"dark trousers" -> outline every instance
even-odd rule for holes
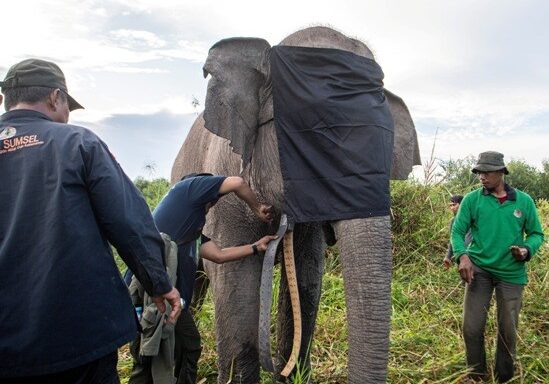
[[[198,362],[202,351],[201,342],[201,338],[190,310],[183,311],[175,327],[175,369],[174,373],[177,378],[177,384],[195,384],[197,378]]]
[[[119,379],[116,367],[118,359],[117,350],[103,357],[78,367],[52,374],[36,376],[32,376],[16,378],[0,378],[0,382],[4,384],[26,384],[30,383],[35,384],[119,384]]]
[[[463,328],[463,333],[466,349],[467,366],[471,371],[471,378],[487,378],[487,369],[484,334],[487,316],[493,292],[495,290],[497,310],[497,321],[498,327],[495,369],[495,377],[500,382],[506,382],[514,376],[514,362],[516,351],[516,334],[520,309],[522,302],[523,285],[512,284],[496,280],[491,274],[474,265],[474,278],[471,284],[467,284],[465,292]]]
[[[182,312],[175,326],[175,351],[174,355],[175,363],[174,375],[177,379],[176,384],[195,384],[197,377],[198,361],[200,357],[202,348],[200,335],[193,318],[191,312],[187,310]],[[153,379],[151,373],[151,357],[144,358],[139,356],[139,342],[133,342],[130,346],[131,353],[134,358],[134,362],[129,384],[153,384]]]

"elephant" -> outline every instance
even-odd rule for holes
[[[205,78],[210,74],[204,111],[194,122],[175,160],[171,173],[172,182],[179,181],[182,175],[195,172],[242,176],[264,202],[271,203],[279,218],[284,202],[283,183],[273,113],[273,102],[269,61],[270,44],[258,38],[229,38],[216,43],[210,50],[203,68]],[[350,383],[381,383],[387,380],[391,308],[392,248],[390,216],[383,216],[324,222],[296,223],[294,230],[294,249],[302,318],[302,341],[299,358],[301,366],[310,367],[309,353],[320,299],[326,242],[338,242],[342,266],[349,336],[348,379]],[[260,279],[262,258],[249,257],[239,261],[218,265],[205,261],[205,269],[213,289],[219,374],[218,383],[226,383],[232,376],[233,382],[258,383],[260,376],[258,353],[258,329]],[[250,243],[264,235],[276,233],[276,227],[257,221],[248,207],[235,197],[227,196],[211,209],[204,231],[223,247]],[[403,100],[389,91],[385,91],[395,126],[391,179],[406,179],[414,166],[420,163],[417,135],[410,113]],[[374,60],[374,54],[364,43],[328,27],[311,27],[295,32],[282,40],[281,45],[344,50]],[[293,321],[287,281],[281,279],[278,307],[277,330],[277,368],[282,367],[292,350]],[[217,136],[210,131],[214,126]]]

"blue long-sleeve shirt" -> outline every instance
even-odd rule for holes
[[[136,337],[137,326],[133,307],[112,255],[109,242],[116,247],[120,255],[151,295],[159,295],[172,289],[162,261],[163,244],[145,201],[110,153],[106,145],[91,131],[74,125],[55,123],[39,112],[27,110],[13,110],[2,115],[0,122],[0,377],[40,375],[66,370],[102,357]]]

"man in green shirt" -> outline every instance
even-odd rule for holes
[[[522,292],[527,280],[526,262],[530,260],[543,243],[544,237],[534,202],[529,195],[504,183],[504,174],[509,174],[503,160],[503,154],[496,152],[484,152],[479,155],[477,163],[472,172],[478,174],[482,187],[469,193],[464,197],[453,225],[451,239],[454,252],[453,258],[458,263],[460,276],[467,284],[465,292],[463,330],[466,349],[467,365],[471,372],[470,377],[474,379],[483,379],[487,377],[487,372],[484,342],[484,333],[487,315],[493,291],[495,290],[497,309],[498,335],[495,369],[494,375],[499,382],[505,382],[513,378],[517,324],[522,302]],[[464,246],[464,236],[470,229],[473,240],[469,246]]]

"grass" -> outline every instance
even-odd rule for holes
[[[394,268],[392,287],[393,309],[388,382],[393,383],[459,383],[466,373],[464,349],[461,333],[462,300],[464,288],[455,269],[446,272],[442,266],[442,260],[445,254],[449,217],[446,207],[448,193],[443,188],[415,186],[407,184],[393,186],[395,200],[393,204]],[[549,247],[546,243],[529,265],[529,284],[525,290],[519,328],[517,374],[512,383],[549,383],[549,320],[548,316]],[[323,279],[323,288],[314,342],[311,347],[312,380],[318,383],[347,383],[347,335],[343,285],[336,247],[327,251],[326,272]],[[199,367],[199,383],[216,383],[216,361],[213,305],[210,293],[196,317],[202,334],[204,347]],[[495,308],[493,304],[488,320],[486,341],[489,364],[493,364],[496,339]],[[127,381],[131,365],[127,348],[120,351],[119,368],[123,384]],[[547,235],[549,220],[549,201],[539,201],[539,211]],[[309,372],[301,370],[294,383],[304,383]],[[271,384],[275,382],[268,373],[262,372],[261,383]]]

